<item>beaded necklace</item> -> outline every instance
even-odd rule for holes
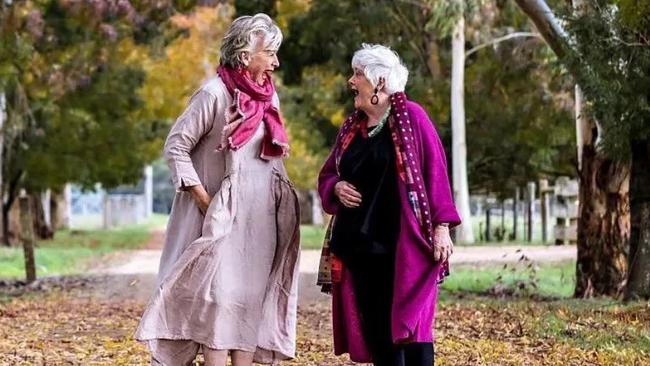
[[[386,124],[389,114],[390,116],[391,107],[389,106],[386,110],[384,114],[378,123],[372,131],[368,132],[368,137],[371,138],[375,136],[381,132],[381,131]]]

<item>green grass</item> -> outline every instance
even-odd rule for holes
[[[531,325],[538,337],[553,339],[569,343],[587,350],[610,349],[618,349],[632,346],[639,351],[650,353],[650,332],[648,310],[650,310],[648,303],[638,302],[633,302],[625,304],[613,299],[599,299],[593,300],[569,299],[545,304],[547,311]]]
[[[477,247],[490,246],[494,247],[505,246],[552,246],[552,244],[547,242],[539,241],[532,241],[530,242],[522,240],[515,241],[496,241],[484,242],[486,241],[481,242],[477,241],[472,244],[454,242],[455,246],[470,247]]]
[[[35,257],[37,269],[37,276],[60,275],[73,274],[82,272],[90,261],[97,259],[108,253],[119,250],[137,249],[149,239],[151,230],[163,227],[166,221],[167,215],[154,215],[151,219],[141,224],[116,229],[104,230],[60,230],[55,233],[55,237],[51,240],[43,240],[38,242],[35,251]],[[13,247],[9,248],[3,247],[0,251],[0,278],[19,278],[25,275],[23,252],[22,247]]]
[[[536,295],[548,297],[566,298],[572,296],[575,286],[575,261],[570,261],[554,263],[546,263],[529,267],[527,263],[521,263],[502,265],[491,264],[487,265],[464,265],[452,266],[450,275],[442,285],[442,289],[451,293],[458,292],[484,293],[493,288],[497,287],[503,290],[525,295]]]
[[[53,275],[61,275],[78,273],[80,264],[104,252],[95,250],[90,248],[76,247],[78,248],[37,248],[35,254],[35,258],[37,269],[37,277]],[[25,276],[24,261],[22,249],[16,248],[0,248],[0,277],[7,278],[19,278]]]
[[[53,240],[38,241],[38,248],[82,248],[94,250],[105,251],[129,249],[136,249],[150,237],[150,229],[146,226],[142,225],[119,229],[103,230],[58,230]]]
[[[319,249],[322,247],[323,239],[325,234],[326,226],[314,225],[301,225],[301,244],[303,249]],[[515,245],[519,246],[540,245],[550,245],[550,243],[544,242],[537,240],[530,242],[520,239],[516,241],[501,241],[481,242],[477,241],[473,244],[456,243],[456,245],[463,246],[511,246]],[[476,236],[477,240],[478,240],[478,236]]]
[[[610,352],[631,355],[640,353],[650,355],[650,304],[642,301],[625,303],[612,298],[581,299],[567,298],[547,300],[524,298],[499,298],[469,293],[442,291],[439,299],[442,310],[457,307],[474,309],[478,312],[488,310],[489,315],[504,318],[494,324],[498,329],[518,322],[527,337],[552,344],[568,344],[576,349],[588,352]],[[601,364],[638,364],[630,363],[611,362],[606,359],[600,359]],[[473,325],[480,328],[480,324]]]
[[[301,225],[300,232],[301,230],[301,249],[310,249],[319,250],[322,246],[326,228],[325,226],[311,225]]]

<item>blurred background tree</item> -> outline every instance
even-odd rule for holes
[[[99,182],[107,188],[140,179],[143,165],[158,155],[160,138],[167,132],[167,126],[158,124],[153,120],[138,118],[137,114],[144,101],[137,93],[145,78],[145,72],[135,58],[129,57],[123,42],[129,42],[146,48],[146,53],[154,56],[183,31],[170,26],[169,18],[180,11],[186,11],[196,5],[194,1],[176,1],[116,0],[112,1],[29,0],[0,2],[0,98],[6,101],[3,131],[2,161],[3,231],[5,243],[9,242],[8,213],[21,189],[26,189],[32,196],[47,188],[58,190],[67,182],[75,182],[89,189]],[[51,236],[51,230],[43,225],[40,202],[34,196],[36,233],[41,237]]]
[[[503,197],[511,196],[515,186],[544,177],[572,174],[575,165],[573,124],[568,122],[571,118],[572,96],[567,93],[570,81],[555,57],[538,38],[513,40],[484,48],[470,56],[466,62],[466,98],[469,183],[472,192],[491,192]],[[344,83],[340,83],[328,92],[323,91],[328,84],[322,75],[330,75],[344,81],[349,77],[351,55],[364,42],[388,44],[401,55],[410,70],[407,94],[424,106],[437,123],[439,132],[450,152],[449,76],[451,71],[450,36],[440,37],[439,33],[426,25],[437,19],[432,12],[437,9],[415,2],[356,1],[334,2],[322,1],[311,4],[308,11],[295,17],[288,23],[289,34],[281,50],[282,70],[286,88],[300,87],[299,98],[282,105],[288,117],[287,104],[299,104],[307,111],[304,117],[291,118],[290,123],[310,126],[310,134],[323,136],[310,145],[315,149],[328,150],[333,142],[338,124],[351,109],[349,90]],[[474,11],[476,15],[467,19],[467,49],[513,31],[532,31],[531,26],[524,15],[511,2],[485,1]],[[323,101],[343,110],[330,115],[321,112],[305,99],[324,93],[332,95]]]

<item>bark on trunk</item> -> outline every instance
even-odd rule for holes
[[[632,160],[630,190],[631,204],[631,231],[629,261],[629,274],[625,296],[625,300],[644,299],[650,299],[650,168],[650,139],[632,142]]]
[[[69,215],[68,213],[69,209],[66,194],[69,188],[66,184],[62,192],[54,192],[52,196],[51,208],[52,216],[51,221],[52,229],[55,231],[59,229],[65,229],[69,228]]]
[[[0,91],[0,203],[4,202],[3,201],[2,197],[4,197],[3,173],[3,160],[4,156],[3,152],[4,148],[4,127],[6,116],[5,110],[6,104],[6,99],[4,91]],[[5,245],[9,245],[8,237],[6,239],[7,232],[6,227],[8,220],[5,220],[5,214],[4,210],[0,210],[0,225],[2,225],[0,228],[0,232],[4,236],[2,241]]]
[[[433,80],[439,80],[442,76],[439,53],[438,45],[435,37],[430,35],[425,37],[426,41],[426,51],[428,56],[427,61],[427,66]]]
[[[4,246],[11,246],[13,239],[19,235],[16,233],[12,233],[10,225],[10,215],[11,209],[17,197],[15,191],[9,188],[9,192],[7,196],[6,201],[2,205],[3,234]]]
[[[21,239],[23,246],[27,284],[36,281],[36,272],[34,252],[34,239],[31,222],[32,223],[30,199],[31,197],[25,195],[20,197],[19,202],[21,229]]]
[[[53,238],[53,231],[45,218],[45,213],[41,197],[39,193],[30,194],[30,199],[32,207],[33,232],[38,239],[49,239]]]
[[[587,144],[583,147],[580,177],[579,209],[580,219],[578,223],[577,244],[576,283],[575,296],[583,298],[598,296],[619,296],[624,288],[627,271],[627,251],[630,235],[629,176],[629,164],[615,162],[598,153],[593,144]]]
[[[9,227],[9,209],[8,209],[6,204],[2,204],[2,239],[3,245],[8,247],[11,246],[10,234]]]

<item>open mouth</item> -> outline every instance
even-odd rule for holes
[[[355,89],[351,89],[351,91],[354,97],[358,96],[359,95],[359,91]]]

